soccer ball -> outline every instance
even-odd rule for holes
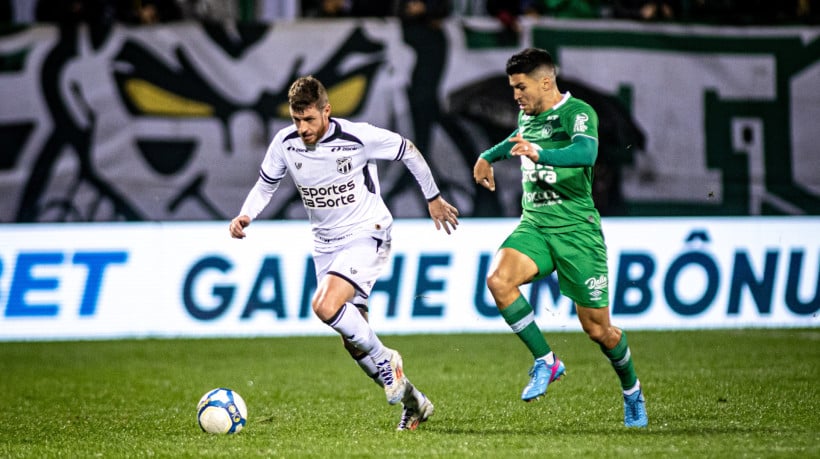
[[[240,432],[247,423],[247,407],[242,397],[234,391],[226,388],[216,388],[203,395],[197,406],[197,417],[199,425],[204,432],[216,434],[232,434]]]

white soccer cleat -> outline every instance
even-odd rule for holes
[[[400,402],[404,397],[408,383],[403,372],[401,355],[396,350],[389,350],[390,358],[375,363],[379,374],[379,378],[382,382],[387,400],[389,404],[394,405]]]
[[[419,404],[414,397],[410,397],[411,400],[405,403],[400,421],[397,427],[397,431],[412,430],[416,430],[421,422],[425,422],[434,412],[434,407],[431,401],[423,394],[421,394],[423,401]]]

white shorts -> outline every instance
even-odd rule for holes
[[[321,252],[314,250],[313,258],[318,282],[328,274],[333,274],[346,280],[353,286],[356,291],[352,304],[367,305],[367,300],[374,285],[381,276],[388,263],[391,250],[390,230],[388,229],[361,236],[335,248],[332,252]]]

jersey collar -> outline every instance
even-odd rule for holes
[[[318,143],[325,143],[333,141],[335,139],[340,137],[342,133],[341,127],[335,119],[331,118],[329,120],[329,125],[327,131],[323,137]]]

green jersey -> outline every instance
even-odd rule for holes
[[[518,128],[510,137],[522,131],[524,139],[541,147],[539,163],[532,162],[529,158],[521,157],[522,184],[523,188],[522,203],[522,219],[530,222],[548,232],[562,232],[580,229],[600,228],[600,216],[594,205],[592,197],[593,167],[597,154],[598,132],[598,117],[592,107],[585,102],[566,93],[560,102],[546,111],[534,116],[519,113]],[[491,162],[512,157],[509,152],[515,144],[506,140],[484,152],[481,157]]]

